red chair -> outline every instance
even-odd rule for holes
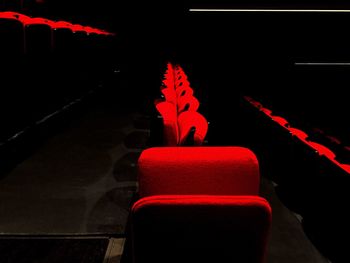
[[[177,98],[188,96],[193,96],[194,91],[193,90],[193,89],[188,86],[184,86],[177,88],[176,91]]]
[[[166,88],[165,88],[161,90],[161,92],[163,95],[166,101],[175,105],[177,105],[177,100],[176,93],[174,89],[170,87]]]
[[[266,256],[266,250],[271,219],[271,208],[265,199],[255,196],[191,196],[166,195],[144,198],[134,204],[131,212],[132,228],[132,262],[136,263],[193,262],[230,262],[263,263]]]
[[[158,147],[145,150],[141,155],[138,162],[139,182],[139,193],[140,197],[145,197],[155,195],[173,195],[177,194],[186,195],[202,195],[206,194],[211,195],[258,195],[260,179],[258,161],[254,153],[247,148],[237,147]]]
[[[179,136],[178,132],[177,115],[177,110],[175,105],[171,103],[167,102],[160,102],[156,103],[156,108],[160,114],[162,118],[163,126],[163,137],[165,145],[170,146],[175,146],[178,144]]]
[[[179,114],[184,111],[197,111],[199,107],[200,103],[199,102],[195,97],[191,96],[184,96],[186,97],[182,97],[178,98],[177,104],[178,108],[178,112]]]
[[[258,196],[259,188],[259,171],[258,162],[254,153],[248,149],[240,147],[161,147],[147,149],[141,155],[138,162],[139,180],[139,191],[141,199],[134,204],[131,211],[131,226],[132,262],[138,263],[145,262],[239,262],[260,263],[264,262],[271,220],[271,208],[266,200]]]
[[[208,123],[206,119],[200,113],[191,111],[183,111],[178,117],[179,139],[179,145],[184,145],[189,141],[188,145],[202,145],[206,136],[208,129]]]

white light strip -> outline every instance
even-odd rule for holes
[[[350,10],[342,9],[337,10],[333,9],[200,9],[192,8],[188,10],[191,12],[288,12],[313,13],[350,13]]]
[[[299,65],[304,66],[311,66],[309,65],[314,66],[350,66],[350,63],[348,62],[299,62],[295,63],[294,64],[294,65],[299,66]]]

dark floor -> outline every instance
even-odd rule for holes
[[[116,107],[109,103],[100,103],[89,110],[76,121],[62,132],[52,137],[29,158],[21,163],[10,173],[0,178],[0,233],[7,235],[17,235],[21,234],[36,235],[40,234],[51,235],[94,235],[123,236],[126,224],[131,201],[137,187],[135,165],[140,152],[146,147],[149,134],[147,118],[133,111],[120,107]],[[328,262],[315,248],[305,235],[297,216],[284,207],[275,194],[272,182],[262,178],[261,189],[262,196],[267,198],[273,208],[273,219],[272,230],[267,263],[324,263]],[[119,262],[120,255],[113,256],[113,252],[109,251],[110,258],[107,262]],[[74,262],[91,262],[78,259]],[[41,260],[36,262],[53,262]]]
[[[149,131],[145,129],[136,129],[133,122],[139,118],[133,112],[118,111],[116,107],[109,107],[110,105],[99,105],[90,110],[63,132],[52,137],[30,157],[24,161],[8,174],[0,178],[0,233],[7,234],[20,234],[24,233],[33,234],[94,234],[98,233],[109,234],[123,234],[128,214],[128,208],[136,187],[135,163],[141,150],[145,145]],[[129,137],[134,138],[135,144],[130,143]]]

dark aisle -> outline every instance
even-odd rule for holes
[[[44,235],[67,234],[100,234],[119,235],[123,234],[128,214],[128,209],[136,187],[135,165],[139,154],[145,145],[149,131],[145,129],[136,129],[134,123],[140,116],[136,113],[124,108],[120,104],[100,99],[77,120],[43,144],[34,154],[17,166],[14,170],[0,178],[0,198],[1,202],[0,211],[0,232],[7,235],[12,234]]]
[[[135,164],[140,153],[147,145],[147,139],[149,134],[147,118],[134,110],[128,108],[105,96],[91,106],[82,116],[63,131],[51,138],[31,156],[17,167],[10,173],[2,177],[0,181],[1,215],[0,220],[1,234],[6,235],[44,235],[48,236],[57,235],[103,235],[124,237],[124,233],[131,201],[137,187],[136,182]],[[263,178],[261,185],[261,193],[270,202],[273,212],[272,232],[269,249],[268,262],[328,263],[306,237],[296,216],[282,205],[275,194],[271,182]],[[120,262],[118,257],[106,262]],[[8,244],[9,241],[0,240],[1,245]]]

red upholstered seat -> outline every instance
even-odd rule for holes
[[[190,82],[187,80],[183,80],[179,81],[175,81],[175,88],[176,90],[182,87],[190,87]]]
[[[332,160],[334,160],[336,156],[330,149],[325,146],[321,144],[309,141],[308,144],[309,145],[314,149],[321,155],[323,155]]]
[[[246,148],[238,147],[161,147],[146,149],[141,155],[138,163],[139,177],[139,191],[140,197],[145,197],[153,195],[174,195],[178,194],[185,195],[258,195],[259,191],[259,170],[257,158],[253,152]]]
[[[261,111],[267,115],[270,116],[272,116],[272,111],[266,108],[262,108]]]
[[[293,136],[295,136],[299,138],[300,140],[305,141],[308,137],[308,135],[303,131],[299,129],[293,128],[289,128],[289,130]]]
[[[272,119],[279,124],[284,127],[288,127],[289,125],[288,121],[282,117],[278,116],[272,116]]]
[[[255,196],[193,196],[166,195],[143,198],[135,203],[132,209],[132,262],[136,263],[193,262],[233,262],[260,263],[264,262],[268,240],[268,235],[271,222],[271,208],[265,199]]]
[[[184,86],[177,88],[176,91],[177,98],[188,96],[193,96],[194,91],[193,90],[193,89],[188,86]]]
[[[253,152],[246,148],[238,147],[161,147],[144,150],[138,161],[139,183],[139,192],[141,199],[134,204],[131,211],[131,231],[132,263],[153,262],[231,262],[264,263],[269,231],[271,223],[271,208],[266,200],[258,196],[259,186],[259,170],[257,158]]]
[[[163,121],[163,129],[164,143],[169,146],[176,146],[178,142],[178,137],[179,137],[178,133],[177,116],[177,110],[175,105],[171,103],[167,102],[159,102],[155,104],[158,111],[162,117]]]
[[[208,123],[206,119],[200,113],[192,111],[183,111],[178,117],[179,140],[179,144],[182,145],[185,143],[189,136],[193,128],[194,129],[195,129],[193,136],[193,141],[194,145],[202,145],[203,143],[208,130]]]
[[[178,113],[180,113],[186,110],[189,111],[197,111],[199,107],[200,104],[198,100],[193,96],[186,96],[178,98],[177,103],[178,109]]]
[[[169,87],[170,88],[165,88],[161,90],[161,92],[164,96],[166,101],[172,103],[173,105],[177,105],[177,99],[175,90],[173,88]]]

